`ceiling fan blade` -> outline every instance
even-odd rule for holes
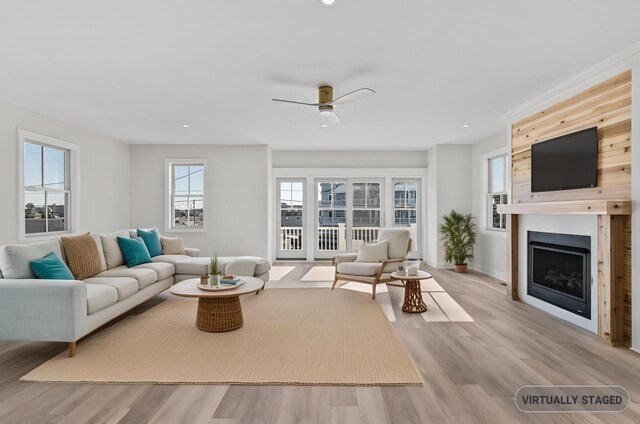
[[[315,106],[316,107],[320,105],[319,103],[310,103],[295,101],[290,100],[280,99],[273,98],[272,101],[277,102],[287,103],[303,105],[311,106]]]
[[[340,105],[352,101],[358,100],[360,99],[376,93],[375,90],[368,88],[362,88],[355,90],[345,94],[333,100],[329,105]]]

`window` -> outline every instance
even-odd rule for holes
[[[71,168],[71,149],[78,147],[62,141],[21,130],[19,130],[19,148],[21,152],[21,164],[22,192],[19,216],[24,218],[23,228],[24,232],[20,231],[21,236],[31,237],[71,231],[70,218],[70,206],[72,199]]]
[[[179,231],[205,231],[205,165],[204,161],[169,161],[170,187],[169,218],[169,226],[168,230]]]
[[[498,205],[507,203],[508,200],[506,184],[506,167],[507,159],[506,155],[500,155],[488,159],[488,199],[487,203],[488,207],[488,217],[487,228],[491,230],[506,230],[506,216],[497,212]]]

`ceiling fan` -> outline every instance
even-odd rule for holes
[[[348,102],[360,99],[361,98],[376,93],[372,88],[360,88],[333,99],[333,87],[325,85],[318,88],[318,103],[310,103],[290,100],[273,98],[273,102],[280,102],[317,107],[322,120],[322,126],[325,127],[331,124],[338,123],[340,120],[338,116],[334,110],[334,106],[342,105]]]

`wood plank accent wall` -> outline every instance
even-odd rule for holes
[[[601,199],[611,199],[630,200],[631,191],[631,71],[628,71],[512,125],[512,192],[511,203]],[[537,193],[531,193],[531,145],[546,140],[594,126],[598,127],[599,140],[598,187],[584,189]]]
[[[511,205],[535,203],[595,200],[631,200],[631,71],[627,71],[520,121],[512,124],[512,182]],[[600,336],[611,343],[629,345],[631,341],[631,215],[614,216],[606,214],[598,216],[599,229],[598,242],[598,287],[599,299],[598,330]],[[531,146],[536,143],[595,126],[598,127],[599,148],[598,167],[598,186],[594,188],[537,193],[531,193]],[[515,212],[508,221],[516,232],[510,231],[508,239],[508,259],[510,263],[508,275],[508,293],[512,299],[518,300],[517,263],[518,259],[517,244],[518,213],[536,213],[532,212]]]

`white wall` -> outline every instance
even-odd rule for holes
[[[424,151],[295,151],[273,150],[273,167],[276,168],[422,168],[426,167],[426,156]]]
[[[471,162],[471,176],[472,198],[471,204],[472,214],[477,218],[478,234],[474,260],[470,266],[477,270],[493,276],[502,280],[506,280],[506,232],[487,230],[488,215],[487,211],[488,171],[487,161],[489,156],[496,154],[508,153],[508,137],[504,131],[479,141],[472,145]]]
[[[24,242],[18,239],[18,227],[25,224],[17,221],[18,196],[17,177],[17,129],[19,128],[80,145],[80,192],[78,197],[80,204],[78,228],[73,228],[73,232],[105,232],[125,228],[129,225],[129,146],[123,143],[5,102],[0,102],[0,180],[4,182],[0,187],[0,196],[3,205],[2,219],[0,219],[0,244]]]
[[[269,257],[269,173],[269,150],[267,146],[184,145],[175,146],[136,145],[131,147],[130,226],[134,228],[156,226],[163,232],[165,219],[165,159],[207,159],[207,183],[208,233],[173,233],[169,235],[184,237],[186,246],[200,248],[204,256],[216,253],[221,256],[248,255]]]
[[[427,152],[428,173],[427,192],[427,243],[428,247],[427,262],[430,266],[443,267],[451,266],[445,262],[437,229],[443,215],[454,209],[462,213],[470,213],[472,193],[471,180],[471,145],[442,144],[434,147]]]

